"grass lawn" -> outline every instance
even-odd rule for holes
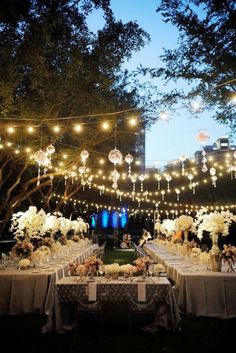
[[[133,262],[136,258],[136,252],[132,249],[124,249],[126,250],[120,249],[107,249],[106,247],[103,262],[106,264],[110,264],[115,262],[118,263],[119,263],[119,265],[129,264],[133,264]]]

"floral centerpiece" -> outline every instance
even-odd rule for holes
[[[120,272],[124,274],[132,277],[133,273],[135,273],[137,270],[136,266],[134,266],[130,264],[123,264],[125,265],[121,265],[119,269]]]
[[[190,216],[185,215],[181,215],[181,216],[176,219],[175,218],[174,225],[174,229],[177,231],[183,231],[184,235],[184,240],[185,242],[188,241],[188,232],[190,231],[194,231],[193,225],[194,226],[193,218]]]
[[[70,262],[67,267],[67,268],[69,275],[78,276],[82,277],[82,276],[86,275],[87,271],[88,271],[87,267],[83,264],[79,263],[79,264],[75,262]]]
[[[80,240],[80,236],[75,234],[71,237],[71,240],[77,243],[79,243]]]
[[[222,258],[223,262],[227,263],[228,266],[227,271],[228,272],[235,272],[233,266],[235,264],[236,260],[236,247],[231,245],[231,244],[228,245],[224,244],[223,247],[222,254]]]
[[[35,206],[30,206],[28,210],[26,212],[22,212],[14,213],[11,220],[12,222],[10,229],[11,233],[12,231],[15,236],[15,239],[20,240],[26,239],[25,240],[29,242],[31,238],[40,238],[44,233],[44,229],[43,227],[45,222],[46,216],[45,212],[41,209],[39,212]]]
[[[99,267],[99,265],[103,265],[103,261],[95,256],[89,256],[89,257],[85,259],[83,263],[86,268],[89,272],[93,272],[98,271]]]
[[[29,242],[25,240],[21,241],[18,241],[13,247],[11,251],[11,256],[15,257],[24,258],[28,258],[30,257],[32,253],[34,248],[32,243]]]
[[[167,237],[171,237],[173,235],[174,229],[174,221],[169,219],[164,219],[162,222],[160,229],[160,232]]]
[[[120,270],[120,265],[118,263],[115,263],[107,265],[105,267],[105,272],[106,274],[111,276],[115,278],[117,278],[119,274]]]
[[[208,214],[205,214],[206,210],[202,209],[197,213],[196,220],[196,224],[198,228],[197,231],[197,235],[199,239],[202,239],[203,230],[209,232],[212,239],[213,245],[214,246],[218,246],[217,242],[219,233],[223,236],[227,235],[229,231],[229,227],[233,221],[236,221],[236,216],[229,212],[230,211],[212,212]]]
[[[134,259],[134,264],[135,264],[138,271],[144,271],[149,269],[150,264],[154,263],[153,262],[149,256],[143,256],[145,257],[140,257],[135,260]]]
[[[19,262],[19,268],[22,269],[27,269],[30,265],[30,260],[28,259],[21,259]]]
[[[154,267],[154,273],[158,275],[159,277],[160,275],[160,273],[165,272],[165,267],[161,264],[155,264]]]

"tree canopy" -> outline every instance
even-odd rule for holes
[[[86,148],[92,156],[94,152],[93,164],[100,154],[107,157],[107,153],[114,145],[114,127],[117,123],[117,141],[124,150],[134,149],[140,136],[134,132],[128,135],[126,124],[127,111],[137,115],[141,118],[141,127],[148,122],[144,113],[145,109],[137,90],[130,87],[130,73],[121,70],[123,62],[131,57],[132,53],[141,49],[149,40],[149,35],[135,22],[124,23],[115,19],[111,9],[109,0],[3,0],[0,4],[0,113],[1,135],[0,161],[1,213],[5,225],[13,211],[25,201],[34,203],[39,191],[50,195],[51,183],[49,176],[59,174],[57,168],[41,177],[41,185],[36,185],[35,165],[32,169],[33,160],[24,152],[27,146],[34,152],[39,149],[43,150],[52,143],[56,148],[55,164],[61,159],[63,154],[69,157],[64,162],[64,170],[69,172],[71,165],[79,167],[81,151]],[[103,25],[93,32],[89,26],[89,17],[93,12],[99,10],[103,17]],[[98,127],[98,123],[106,119],[112,124],[112,129],[104,135]],[[71,132],[77,123],[84,127],[84,133],[77,135]],[[52,130],[55,124],[60,125],[60,133],[53,135]],[[9,126],[14,127],[17,132],[9,137],[7,130]],[[26,133],[27,126],[33,127],[36,132],[31,135]],[[13,150],[7,148],[7,142],[21,153],[15,155]],[[113,112],[125,112],[116,114],[109,114]]]
[[[151,70],[152,77],[162,77],[165,81],[179,82],[178,87],[181,87],[181,82],[187,82],[189,85],[189,89],[174,89],[169,93],[160,93],[158,102],[171,108],[182,103],[187,106],[186,102],[193,98],[201,98],[205,108],[213,112],[214,118],[221,123],[227,124],[231,127],[232,131],[236,131],[235,108],[235,103],[231,99],[235,97],[236,85],[236,5],[234,0],[192,0],[188,1],[182,0],[161,0],[160,5],[157,10],[162,14],[164,21],[170,23],[178,28],[179,32],[178,44],[177,48],[173,50],[165,49],[161,58],[165,65],[157,70]]]

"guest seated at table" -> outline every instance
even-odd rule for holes
[[[143,229],[142,234],[142,239],[140,241],[139,246],[142,247],[148,240],[152,238],[150,232],[149,232],[145,229]]]
[[[126,249],[131,248],[131,242],[132,238],[130,234],[126,233],[124,235],[123,233],[122,240],[122,241],[120,245],[121,248]]]

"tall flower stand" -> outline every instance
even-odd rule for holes
[[[221,251],[218,246],[218,234],[212,234],[212,248],[211,248],[209,253],[210,255],[210,260],[212,271],[217,272],[221,272],[222,262],[222,256]]]
[[[184,243],[187,243],[188,241],[188,230],[184,230],[183,232],[184,236]]]

